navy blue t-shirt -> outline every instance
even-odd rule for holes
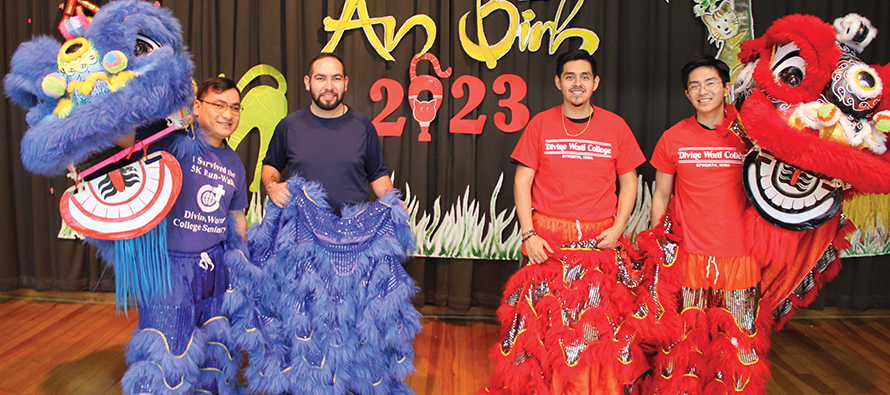
[[[383,158],[382,148],[373,123],[363,114],[350,108],[344,115],[334,118],[322,118],[312,114],[308,106],[289,115],[280,121],[276,127],[263,163],[281,171],[286,165],[288,169],[288,178],[296,173],[305,179],[320,182],[328,194],[328,201],[333,211],[338,215],[344,204],[358,204],[369,200],[369,183],[388,174]]]

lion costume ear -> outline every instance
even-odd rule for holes
[[[45,76],[58,71],[58,67],[55,58],[45,55],[58,53],[62,44],[48,36],[38,37],[31,41],[20,44],[13,56],[10,63],[10,71],[4,79],[4,86],[7,96],[14,102],[26,110],[36,106],[41,102],[47,100],[57,100],[43,92],[41,84]]]
[[[837,33],[836,40],[840,43],[858,54],[862,52],[874,39],[878,32],[869,19],[855,13],[851,13],[843,17],[834,20],[833,25]]]
[[[738,55],[739,60],[743,63],[750,63],[756,61],[760,56],[760,51],[764,46],[763,42],[764,40],[762,36],[761,38],[753,39],[741,43],[741,47],[740,51]]]

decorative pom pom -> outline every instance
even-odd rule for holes
[[[885,110],[878,113],[873,116],[873,120],[875,124],[875,129],[886,134],[886,133],[890,133],[890,110]]]
[[[43,80],[41,86],[44,93],[49,96],[54,98],[58,98],[64,95],[66,91],[66,87],[67,83],[63,77],[57,74],[48,74]]]
[[[122,71],[127,67],[128,63],[128,59],[126,55],[120,51],[114,50],[109,52],[104,56],[103,61],[103,65],[106,71],[112,74],[116,74]]]

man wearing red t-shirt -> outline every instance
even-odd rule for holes
[[[564,102],[535,116],[528,125],[511,157],[517,164],[514,193],[517,215],[523,234],[525,252],[531,264],[543,263],[554,248],[535,232],[533,213],[575,221],[596,221],[607,220],[614,223],[595,234],[576,236],[567,241],[587,240],[596,235],[597,247],[611,249],[615,247],[633,209],[636,196],[637,178],[636,167],[646,161],[630,129],[620,116],[590,104],[590,97],[600,84],[593,61],[582,58],[566,61],[555,80],[556,86],[563,94]],[[587,53],[580,51],[567,53],[579,57]],[[615,184],[616,176],[620,185],[617,198]]]
[[[700,53],[683,67],[681,77],[688,98],[696,110],[696,115],[683,120],[664,132],[656,147],[650,162],[657,170],[652,202],[651,219],[653,227],[681,235],[676,261],[683,278],[678,307],[682,324],[674,336],[675,343],[662,347],[655,359],[654,379],[657,393],[764,393],[769,369],[766,359],[768,344],[768,325],[762,325],[759,311],[761,274],[759,264],[753,257],[745,229],[744,213],[748,206],[742,180],[745,145],[730,129],[737,116],[734,107],[723,102],[730,91],[729,69],[725,63]]]
[[[506,287],[505,300],[498,313],[502,320],[503,341],[495,346],[496,372],[489,386],[479,394],[618,394],[647,368],[634,333],[623,323],[634,308],[631,288],[637,285],[628,274],[631,264],[620,240],[634,205],[637,187],[637,168],[645,159],[632,132],[622,118],[589,102],[600,81],[592,55],[575,49],[558,57],[555,85],[563,94],[563,104],[538,114],[530,121],[511,157],[517,164],[514,193],[517,215],[521,228],[525,266],[512,276]],[[616,197],[616,178],[619,185]]]

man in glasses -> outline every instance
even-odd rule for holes
[[[382,196],[393,187],[384,162],[380,141],[372,122],[364,115],[342,103],[349,82],[344,65],[339,57],[331,53],[320,53],[310,63],[308,73],[304,78],[305,89],[310,92],[312,101],[310,105],[290,114],[279,122],[272,137],[262,168],[262,181],[272,202],[280,207],[284,206],[291,198],[280,172],[287,166],[288,176],[298,174],[307,180],[320,182],[327,193],[331,210],[339,216],[344,205],[352,205],[368,201],[370,189],[378,197]]]
[[[242,111],[240,93],[233,80],[214,76],[200,84],[191,110],[198,123],[185,133],[177,132],[151,144],[148,151],[166,151],[176,157],[182,172],[181,189],[166,218],[167,265],[170,269],[171,292],[163,297],[139,301],[139,331],[135,332],[128,348],[127,358],[130,368],[121,381],[126,393],[163,393],[180,383],[191,392],[229,393],[236,383],[237,361],[231,358],[229,349],[235,350],[228,339],[228,320],[221,311],[222,300],[229,283],[229,271],[223,259],[225,250],[236,247],[227,242],[229,233],[244,240],[246,230],[246,218],[243,210],[248,206],[244,167],[239,156],[228,146],[226,139],[237,129]],[[149,125],[117,144],[127,146],[159,129],[158,125]]]
[[[748,204],[742,181],[745,145],[730,128],[738,116],[734,106],[724,103],[730,92],[730,73],[726,64],[709,55],[698,54],[681,69],[681,79],[687,98],[696,110],[695,115],[679,122],[663,133],[650,162],[657,169],[651,209],[651,224],[654,229],[682,235],[675,265],[682,273],[678,312],[686,328],[676,328],[673,344],[660,347],[655,359],[654,385],[660,390],[672,388],[691,393],[765,393],[769,368],[766,359],[769,342],[769,326],[761,323],[767,312],[760,311],[760,266],[753,256],[749,239],[746,235],[745,214]]]

